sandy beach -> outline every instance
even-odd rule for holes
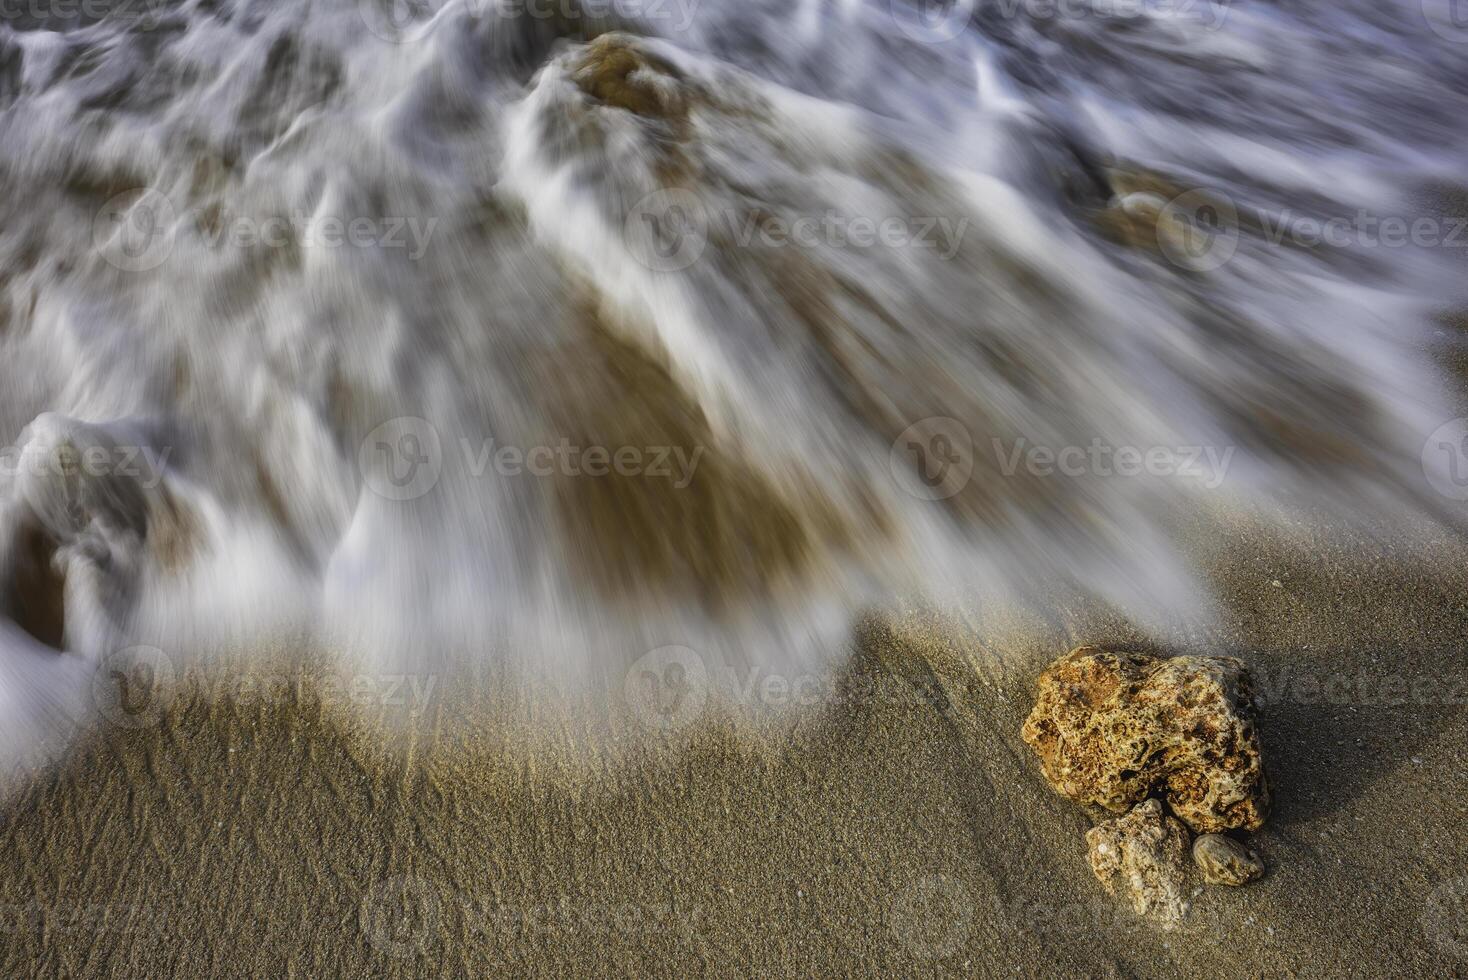
[[[1336,252],[1264,239],[1236,213],[1206,269],[1168,254],[1168,210],[1217,211],[1216,190],[1248,220],[1293,199],[1317,218],[1399,207],[1375,187],[1383,171],[1409,188],[1451,169],[1462,47],[1392,48],[1388,8],[1294,24],[1290,4],[1255,9],[1179,48],[1171,19],[1144,29],[1089,21],[1035,34],[971,30],[950,47],[836,5],[727,5],[683,44],[618,39],[579,61],[569,45],[602,25],[389,25],[357,6],[196,4],[188,27],[75,46],[29,41],[27,71],[54,77],[0,114],[8,205],[0,245],[0,414],[4,435],[48,461],[66,449],[181,449],[148,488],[103,471],[94,487],[16,470],[0,570],[20,585],[0,597],[28,656],[110,657],[113,624],[167,625],[175,636],[256,636],[277,622],[355,639],[363,662],[400,653],[422,673],[335,677],[287,641],[239,662],[173,649],[168,690],[130,691],[44,767],[0,783],[0,977],[862,976],[1323,978],[1468,977],[1468,536],[1440,526],[1349,525],[1307,506],[1280,520],[1287,491],[1351,506],[1355,482],[1459,520],[1417,461],[1438,413],[1468,415],[1464,393],[1432,400],[1427,365],[1468,380],[1463,315],[1409,323],[1454,277],[1376,238]],[[1085,833],[1100,818],[1054,792],[1020,734],[1044,667],[1078,646],[1242,658],[1254,676],[1273,813],[1251,840],[1268,872],[1244,888],[1211,887],[1190,867],[1191,912],[1169,932],[1106,892],[1088,867]],[[673,727],[638,712],[620,675],[588,703],[548,704],[484,675],[435,669],[428,654],[528,622],[559,640],[757,609],[854,560],[859,584],[940,580],[1016,513],[1037,567],[994,566],[1019,584],[1074,565],[1081,588],[1000,607],[965,577],[942,603],[898,600],[857,617],[836,675],[754,679],[758,719],[714,701]],[[1073,483],[968,473],[939,423],[1078,450],[1096,433],[1159,450],[1194,421],[1259,465],[1213,497],[1147,496],[1096,471]],[[974,218],[968,252],[735,245],[703,230],[687,267],[649,265],[644,246],[667,244],[643,207],[672,176],[753,219],[802,220],[848,200],[915,218]],[[710,449],[694,489],[560,472],[544,482],[467,467],[491,436],[545,450],[569,432],[591,447]],[[231,245],[202,231],[299,210],[340,220],[442,220],[436,248]],[[1217,610],[1177,609],[1171,629],[1145,625],[1094,598],[1139,566],[1194,570]],[[484,650],[484,665],[551,662],[551,646]],[[814,636],[815,612],[803,609],[760,636]],[[1425,210],[1448,219],[1468,198],[1446,189]],[[1146,233],[1126,249],[1097,228]]]
[[[862,695],[815,707],[778,733],[716,723],[650,743],[627,727],[623,750],[589,758],[571,726],[521,752],[499,749],[514,733],[475,728],[449,693],[435,730],[374,740],[303,693],[267,704],[180,695],[156,723],[134,730],[107,728],[86,738],[58,772],[37,778],[7,805],[0,825],[5,975],[451,976],[456,975],[767,975],[933,973],[978,976],[1453,976],[1468,970],[1468,801],[1461,782],[1468,737],[1468,661],[1462,656],[1468,550],[1444,538],[1408,559],[1369,539],[1283,543],[1257,529],[1241,529],[1198,550],[1226,607],[1222,624],[1181,652],[1230,652],[1250,662],[1265,697],[1264,738],[1276,809],[1255,843],[1270,868],[1264,880],[1241,889],[1202,889],[1182,930],[1162,933],[1102,891],[1085,864],[1086,813],[1050,790],[1018,733],[1042,665],[1079,642],[1146,649],[1148,637],[1100,608],[1057,605],[1053,622],[1011,621],[1002,630],[919,609],[868,620],[858,629],[850,670]]]

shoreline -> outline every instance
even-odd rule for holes
[[[1468,710],[1448,693],[1468,691],[1461,637],[1468,549],[1445,536],[1411,563],[1391,561],[1365,539],[1304,553],[1249,527],[1201,539],[1198,555],[1225,613],[1217,628],[1165,652],[1225,652],[1244,657],[1267,687],[1262,728],[1276,811],[1253,841],[1270,869],[1264,879],[1241,889],[1204,889],[1180,932],[1161,933],[1104,893],[1085,865],[1086,814],[1051,791],[1018,733],[1040,668],[1078,642],[1157,649],[1140,630],[1102,608],[1061,607],[1053,622],[993,649],[958,617],[913,610],[862,624],[849,670],[881,689],[919,695],[838,701],[766,737],[741,725],[705,725],[647,744],[612,730],[618,753],[588,759],[572,723],[518,752],[490,718],[456,718],[453,738],[401,729],[396,744],[375,745],[330,711],[196,701],[150,728],[105,730],[82,740],[60,770],[25,789],[2,810],[0,906],[6,913],[5,972],[199,973],[225,966],[252,974],[328,968],[363,977],[503,969],[539,976],[575,969],[660,973],[689,968],[768,973],[934,969],[986,976],[1137,975],[1254,976],[1265,961],[1275,973],[1437,975],[1468,965],[1468,901],[1456,885],[1468,864],[1461,779]]]

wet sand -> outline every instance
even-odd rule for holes
[[[653,975],[963,974],[977,976],[1444,976],[1468,973],[1468,798],[1463,777],[1468,738],[1468,548],[1444,535],[1410,560],[1365,534],[1279,538],[1244,527],[1226,536],[1199,533],[1198,559],[1212,574],[1225,608],[1221,623],[1170,652],[1233,652],[1253,664],[1265,693],[1264,733],[1276,810],[1255,843],[1270,867],[1266,879],[1240,890],[1206,888],[1181,932],[1161,933],[1102,892],[1085,863],[1086,812],[1051,792],[1018,734],[1042,665],[1080,642],[1147,647],[1143,633],[1101,608],[1056,599],[1052,619],[942,616],[915,608],[863,623],[853,648],[851,697],[802,711],[795,727],[761,731],[717,722],[648,742],[629,718],[593,726],[618,749],[587,760],[584,732],[565,724],[533,747],[510,752],[491,718],[476,719],[463,690],[443,689],[431,728],[374,740],[305,692],[271,702],[179,696],[154,725],[105,729],[83,739],[60,771],[36,779],[5,806],[0,831],[0,970],[6,975],[252,976]]]

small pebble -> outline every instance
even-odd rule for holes
[[[1230,837],[1217,834],[1205,834],[1198,837],[1193,845],[1192,851],[1195,864],[1200,868],[1209,883],[1236,886],[1245,884],[1262,876],[1265,869],[1263,862],[1254,851]]]

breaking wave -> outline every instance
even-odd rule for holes
[[[995,3],[590,1],[383,3],[25,0],[0,19],[0,598],[0,737],[17,746],[94,709],[97,664],[139,646],[176,660],[290,640],[377,668],[493,661],[516,673],[617,689],[627,664],[648,650],[681,643],[718,662],[831,663],[858,611],[904,594],[1002,595],[1057,581],[1136,609],[1167,610],[1206,599],[1172,540],[1174,522],[1198,508],[1302,498],[1342,510],[1444,511],[1427,439],[1447,419],[1437,361],[1461,273],[1441,208],[1460,172],[1468,97],[1468,33],[1431,3]]]

